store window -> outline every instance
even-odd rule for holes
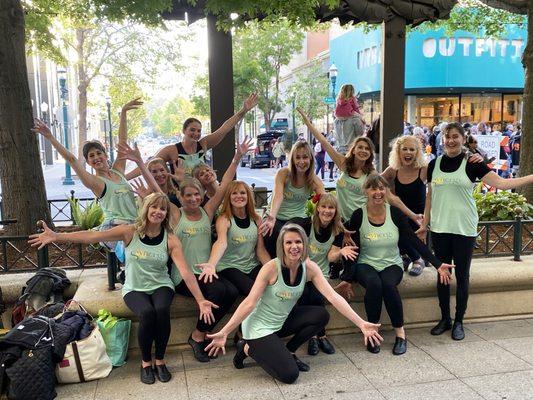
[[[468,122],[474,124],[481,122],[492,124],[497,123],[501,123],[502,117],[502,99],[500,93],[496,93],[492,94],[466,94],[462,95],[461,104],[461,122]]]
[[[512,94],[510,95],[504,95],[503,120],[505,124],[513,123],[517,122],[521,122],[522,118],[522,106],[523,96],[520,94]]]
[[[459,96],[425,97],[417,96],[416,101],[416,121],[417,125],[424,126],[430,128],[442,122],[454,122],[459,121]]]
[[[370,125],[374,119],[380,115],[381,110],[379,98],[379,93],[365,97],[360,97],[358,100],[363,117],[366,123]]]

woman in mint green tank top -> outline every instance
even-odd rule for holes
[[[293,145],[289,157],[289,166],[278,170],[275,177],[275,184],[269,211],[262,223],[260,229],[261,234],[265,237],[265,246],[270,256],[275,257],[276,252],[275,248],[278,234],[282,226],[289,221],[298,223],[302,223],[307,218],[306,211],[306,203],[312,193],[321,194],[325,192],[323,183],[314,172],[314,159],[313,152],[309,144],[304,141],[298,141]]]
[[[465,336],[463,325],[463,318],[467,309],[470,268],[471,261],[478,233],[478,215],[473,196],[474,181],[479,180],[497,189],[507,190],[531,184],[533,180],[533,175],[511,179],[503,179],[483,163],[467,162],[464,149],[465,133],[460,123],[450,123],[443,130],[444,154],[428,164],[428,180],[430,184],[426,201],[423,223],[418,233],[424,237],[428,226],[431,231],[433,247],[437,256],[445,261],[454,263],[457,283],[455,319],[452,326],[450,306],[450,288],[438,282],[437,287],[442,320],[430,331],[434,335],[439,335],[451,329],[451,337],[456,340],[462,340]]]
[[[164,383],[171,379],[171,375],[165,365],[164,357],[170,333],[170,307],[174,294],[174,286],[168,274],[167,259],[171,257],[198,304],[200,311],[200,318],[210,322],[214,317],[212,310],[216,306],[204,298],[195,277],[187,267],[179,241],[172,233],[169,221],[169,200],[164,193],[154,193],[145,198],[139,217],[134,225],[121,225],[105,231],[83,231],[68,233],[54,233],[45,224],[44,232],[30,237],[32,246],[42,246],[54,242],[95,243],[102,241],[113,241],[122,240],[126,245],[126,277],[123,289],[124,302],[139,319],[139,331],[138,340],[142,355],[141,370],[141,381],[147,384],[154,383],[156,377]],[[155,347],[155,366],[152,365],[152,346]]]
[[[213,340],[205,349],[213,355],[224,349],[227,336],[242,323],[244,340],[239,341],[233,363],[236,368],[244,368],[244,360],[249,354],[268,374],[285,383],[293,383],[299,375],[299,371],[309,371],[309,366],[298,359],[294,353],[298,347],[318,332],[328,323],[329,315],[324,307],[295,305],[304,291],[305,283],[311,281],[320,292],[335,308],[362,330],[365,340],[377,344],[383,339],[377,334],[378,326],[362,320],[342,297],[334,291],[324,277],[319,267],[312,261],[307,261],[307,238],[303,228],[294,224],[287,224],[282,228],[277,241],[277,257],[267,263],[262,267],[250,293],[239,306],[227,324],[218,333],[207,335]],[[286,345],[280,338],[294,335]]]

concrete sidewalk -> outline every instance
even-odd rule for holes
[[[57,386],[58,399],[125,399],[129,398],[160,399],[282,399],[405,400],[409,399],[462,400],[479,399],[502,400],[533,399],[533,319],[515,320],[465,324],[466,337],[464,341],[454,343],[448,332],[439,337],[430,336],[429,328],[407,329],[408,351],[404,356],[393,356],[391,351],[395,336],[392,331],[383,332],[385,340],[378,355],[367,352],[358,334],[331,336],[337,350],[335,355],[307,356],[305,345],[300,350],[301,358],[310,364],[311,372],[302,373],[295,384],[289,385],[275,381],[250,359],[245,360],[246,369],[237,370],[231,365],[235,348],[230,348],[227,355],[205,364],[197,363],[189,350],[170,350],[166,359],[174,378],[166,384],[143,385],[139,379],[140,356],[134,354],[125,366],[113,370],[108,378],[90,383]]]

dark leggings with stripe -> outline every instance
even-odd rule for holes
[[[249,349],[248,354],[269,374],[276,379],[285,383],[291,383],[295,382],[299,375],[299,371],[292,354],[304,343],[314,336],[327,325],[329,318],[329,314],[324,307],[316,306],[295,306],[291,312],[280,330],[261,338],[255,339],[246,339]],[[295,335],[285,344],[280,338]]]
[[[249,293],[262,266],[260,265],[256,267],[248,274],[238,269],[234,268],[230,268],[217,272],[218,276],[226,279],[229,283],[233,285],[235,289],[239,294],[246,297]]]
[[[152,360],[151,352],[152,345],[155,341],[155,358],[163,361],[170,334],[170,308],[174,295],[174,291],[168,287],[160,287],[154,291],[151,295],[143,292],[133,291],[128,293],[123,297],[126,304],[134,313],[139,318],[138,341],[144,363]]]

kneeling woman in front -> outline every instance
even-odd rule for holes
[[[397,286],[401,281],[403,276],[402,260],[399,253],[398,243],[406,242],[415,248],[417,252],[430,261],[437,269],[442,283],[448,285],[451,278],[449,270],[453,266],[443,263],[435,257],[413,232],[404,214],[398,209],[389,205],[385,202],[388,185],[386,179],[376,174],[368,176],[363,186],[367,196],[367,204],[361,208],[354,211],[350,219],[344,226],[350,231],[356,231],[354,240],[359,249],[357,264],[347,267],[342,277],[344,282],[339,285],[338,290],[343,287],[351,289],[350,285],[347,281],[355,279],[366,289],[364,300],[367,317],[370,322],[376,323],[380,320],[382,304],[384,302],[396,334],[396,339],[393,349],[393,354],[397,355],[404,354],[407,348],[407,343],[405,337],[402,302]],[[369,342],[366,348],[372,353],[380,352],[380,347]]]
[[[282,228],[277,240],[276,251],[277,257],[264,265],[260,271],[250,293],[239,306],[228,323],[218,333],[207,336],[213,340],[205,350],[216,355],[221,348],[224,353],[227,336],[242,322],[243,338],[237,345],[237,353],[232,361],[237,369],[244,368],[243,361],[249,355],[267,372],[275,378],[285,383],[293,383],[299,375],[299,371],[309,371],[309,366],[298,359],[294,353],[303,344],[325,327],[329,320],[329,314],[323,306],[295,306],[303,292],[306,281],[312,281],[315,286],[335,308],[362,330],[365,341],[377,346],[382,339],[377,332],[379,325],[369,323],[360,318],[343,298],[334,291],[326,280],[317,264],[308,260],[307,249],[307,237],[300,225],[288,224]],[[280,338],[295,335],[285,344]]]
[[[170,205],[167,195],[162,193],[153,193],[145,198],[139,217],[134,225],[121,225],[106,231],[83,231],[68,233],[55,233],[44,224],[44,233],[29,236],[31,245],[41,247],[52,242],[93,243],[122,240],[126,246],[125,281],[122,291],[125,303],[139,319],[138,340],[142,355],[141,372],[141,382],[148,384],[154,383],[156,375],[161,382],[168,382],[172,376],[165,365],[164,357],[170,333],[170,307],[174,294],[174,286],[168,273],[167,262],[169,255],[179,270],[182,278],[198,303],[200,310],[200,318],[208,322],[214,319],[212,308],[216,305],[204,299],[195,277],[186,264],[180,241],[172,232],[169,222],[169,209]],[[151,348],[155,343],[155,368],[152,368],[152,357]]]

